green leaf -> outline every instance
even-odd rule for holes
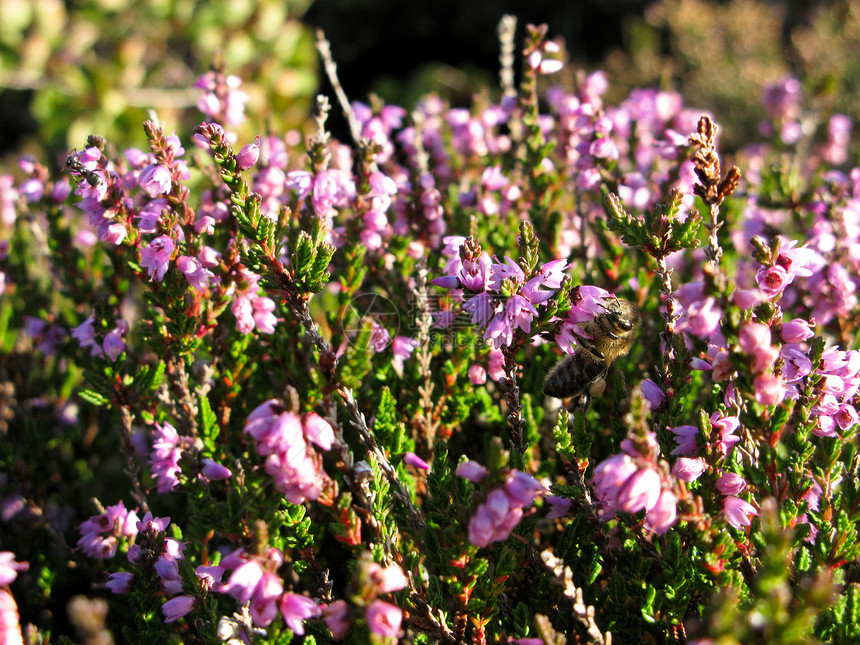
[[[101,394],[90,389],[83,389],[78,392],[78,395],[83,399],[96,406],[105,406],[109,404],[110,400]]]
[[[296,245],[291,260],[291,266],[296,274],[297,279],[307,279],[310,267],[314,257],[315,253],[311,238],[305,231],[300,231],[296,240]]]
[[[214,442],[217,438],[220,431],[215,413],[212,410],[208,398],[205,394],[198,395],[198,406],[201,430],[203,434],[203,440],[206,444],[207,449],[211,450],[214,449]]]

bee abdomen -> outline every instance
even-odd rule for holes
[[[605,366],[595,361],[587,350],[579,349],[574,355],[566,357],[551,370],[545,381],[543,391],[545,395],[560,398],[577,397],[588,387],[594,379],[600,377],[605,371]]]
[[[582,380],[579,376],[580,370],[576,364],[574,356],[568,356],[560,362],[549,372],[544,383],[543,392],[545,395],[557,398],[565,398],[576,395]]]

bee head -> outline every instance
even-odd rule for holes
[[[637,306],[625,299],[614,296],[605,296],[603,306],[606,318],[619,330],[630,331],[639,325],[640,319],[640,314]]]

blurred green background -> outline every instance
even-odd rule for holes
[[[268,129],[280,131],[303,124],[320,87],[312,29],[322,27],[329,38],[343,83],[351,99],[366,100],[371,92],[408,107],[426,91],[436,91],[458,104],[466,104],[478,87],[495,85],[498,65],[497,23],[505,12],[519,16],[518,36],[527,22],[548,22],[552,37],[562,37],[573,65],[552,80],[572,83],[576,69],[607,70],[613,100],[640,85],[680,91],[688,104],[710,110],[724,127],[726,148],[741,145],[765,114],[759,104],[763,85],[790,73],[801,79],[810,98],[809,111],[842,112],[856,119],[860,61],[860,2],[669,0],[621,0],[521,1],[309,0],[156,0],[145,3],[128,0],[0,0],[0,156],[33,151],[54,164],[93,131],[122,146],[144,144],[141,123],[152,108],[170,128],[184,134],[199,117],[194,107],[199,93],[189,87],[221,51],[228,72],[240,75],[250,96],[248,135]]]

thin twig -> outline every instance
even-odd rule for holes
[[[612,645],[612,636],[611,632],[602,633],[595,621],[595,610],[593,606],[585,605],[582,589],[577,587],[573,581],[573,571],[567,566],[549,550],[544,550],[540,555],[542,561],[555,577],[556,581],[563,586],[563,594],[573,602],[573,614],[579,623],[584,626],[593,643],[597,645]]]
[[[500,84],[504,97],[511,97],[516,96],[515,79],[514,70],[515,36],[517,20],[515,16],[511,15],[504,15],[499,23],[497,31],[500,43]]]
[[[132,487],[131,495],[139,507],[142,513],[150,512],[147,502],[145,494],[140,484],[139,475],[139,466],[137,461],[134,457],[134,448],[131,440],[133,433],[132,428],[133,418],[131,413],[127,407],[121,405],[120,410],[120,414],[122,425],[122,431],[123,449],[125,453],[127,464],[125,472],[129,477]]]
[[[329,41],[325,38],[324,33],[321,29],[317,29],[316,34],[316,46],[324,65],[325,72],[334,90],[348,123],[351,135],[356,144],[360,143],[361,137],[361,128],[353,110],[338,78],[337,73],[337,67],[333,59]]]

